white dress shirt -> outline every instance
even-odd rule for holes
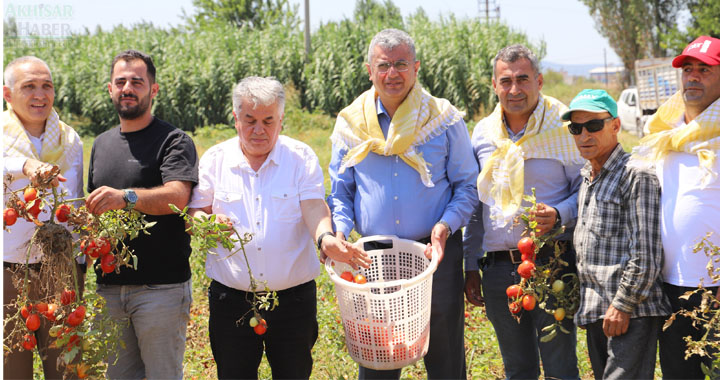
[[[28,243],[37,225],[22,218],[18,218],[15,224],[7,228],[3,235],[3,261],[13,263],[27,263],[38,263],[41,258],[38,247],[32,247],[29,259],[27,255]],[[82,146],[78,149],[74,149],[75,156],[70,158],[72,165],[63,175],[68,181],[61,182],[58,188],[59,192],[65,191],[65,199],[78,198],[83,196],[83,165]],[[22,157],[15,157],[3,156],[3,176],[10,173],[14,179],[5,191],[16,191],[28,185],[30,180],[23,173],[23,166],[28,158]],[[41,211],[37,219],[44,221],[50,218],[51,205],[47,205]],[[35,145],[37,152],[41,154],[43,134],[39,139],[29,135],[30,141]],[[3,204],[7,204],[8,196],[4,195]],[[77,141],[81,146],[81,141],[78,136]],[[75,203],[76,208],[81,204]],[[22,200],[22,194],[19,195]]]
[[[264,288],[263,281],[272,290],[282,290],[308,282],[320,274],[320,266],[312,236],[303,220],[300,205],[301,201],[311,199],[324,199],[323,175],[316,155],[309,146],[299,141],[281,135],[266,160],[257,172],[252,169],[241,150],[239,138],[235,137],[212,147],[201,158],[199,166],[199,183],[194,189],[189,207],[194,208],[212,207],[212,213],[228,215],[239,234],[252,233],[252,239],[245,247],[250,267],[260,289]],[[241,251],[229,257],[229,251],[221,247],[206,258],[206,275],[228,287],[246,291],[250,291],[250,282],[244,257]]]

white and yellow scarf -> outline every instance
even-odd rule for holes
[[[30,158],[59,166],[61,173],[65,173],[72,165],[71,158],[76,156],[77,150],[82,149],[82,145],[77,135],[71,127],[59,120],[59,117],[54,108],[46,121],[44,136],[42,144],[42,152],[38,154],[36,147],[30,140],[25,129],[12,108],[8,104],[8,108],[2,115],[4,150],[4,156]]]
[[[348,149],[338,172],[343,173],[345,169],[358,164],[371,152],[385,156],[396,155],[418,172],[424,185],[428,187],[434,186],[427,163],[416,148],[445,131],[451,125],[462,119],[463,113],[459,111],[447,100],[433,97],[416,82],[414,86],[393,116],[385,139],[377,117],[376,92],[374,87],[363,93],[350,105],[339,113],[331,138],[332,142]]]
[[[681,91],[679,91],[665,102],[648,121],[646,127],[649,132],[633,150],[631,165],[642,166],[650,166],[662,159],[670,152],[681,152],[698,155],[700,166],[705,173],[701,182],[702,189],[717,178],[718,174],[712,170],[716,159],[717,152],[720,148],[720,98],[715,101],[689,123],[681,127],[674,126],[680,119],[684,117],[685,107]]]
[[[476,128],[481,128],[481,132],[487,140],[492,142],[496,148],[484,165],[477,181],[479,199],[490,207],[490,216],[493,221],[493,228],[502,228],[512,221],[521,205],[524,191],[524,161],[528,159],[553,159],[561,161],[564,165],[584,163],[571,135],[560,117],[568,108],[558,100],[548,96],[540,95],[537,106],[528,120],[523,137],[516,142],[512,141],[504,124],[502,106],[498,104],[492,114],[479,122]]]

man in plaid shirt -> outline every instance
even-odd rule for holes
[[[581,172],[583,178],[578,197],[578,219],[574,234],[574,243],[577,254],[577,268],[580,281],[580,305],[575,317],[576,324],[587,329],[588,350],[595,378],[653,378],[658,334],[664,318],[670,313],[669,302],[663,294],[661,276],[663,253],[660,235],[660,190],[657,178],[651,171],[626,166],[630,155],[623,150],[616,137],[620,129],[616,102],[603,90],[583,90],[573,100],[562,119],[571,121],[569,129],[582,156],[588,160]]]

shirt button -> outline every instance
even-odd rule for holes
[[[256,172],[255,177],[258,177],[260,175],[257,173]]]
[[[257,224],[255,225],[258,225],[259,227],[260,223],[259,221],[255,223]]]
[[[260,273],[260,276],[264,276],[264,274],[262,273]]]
[[[399,173],[394,173],[394,177],[395,175],[397,178],[398,174]]]
[[[396,224],[400,224],[400,220],[396,220]]]
[[[263,249],[260,247],[258,247],[258,251],[261,251]]]
[[[256,197],[256,201],[259,201],[259,197]]]
[[[398,200],[398,196],[394,196],[394,200]]]

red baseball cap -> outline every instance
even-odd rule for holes
[[[686,58],[691,57],[695,58],[711,66],[720,64],[720,39],[707,36],[700,36],[691,43],[683,50],[682,54],[674,58],[672,62],[673,67],[678,68],[682,66]]]

